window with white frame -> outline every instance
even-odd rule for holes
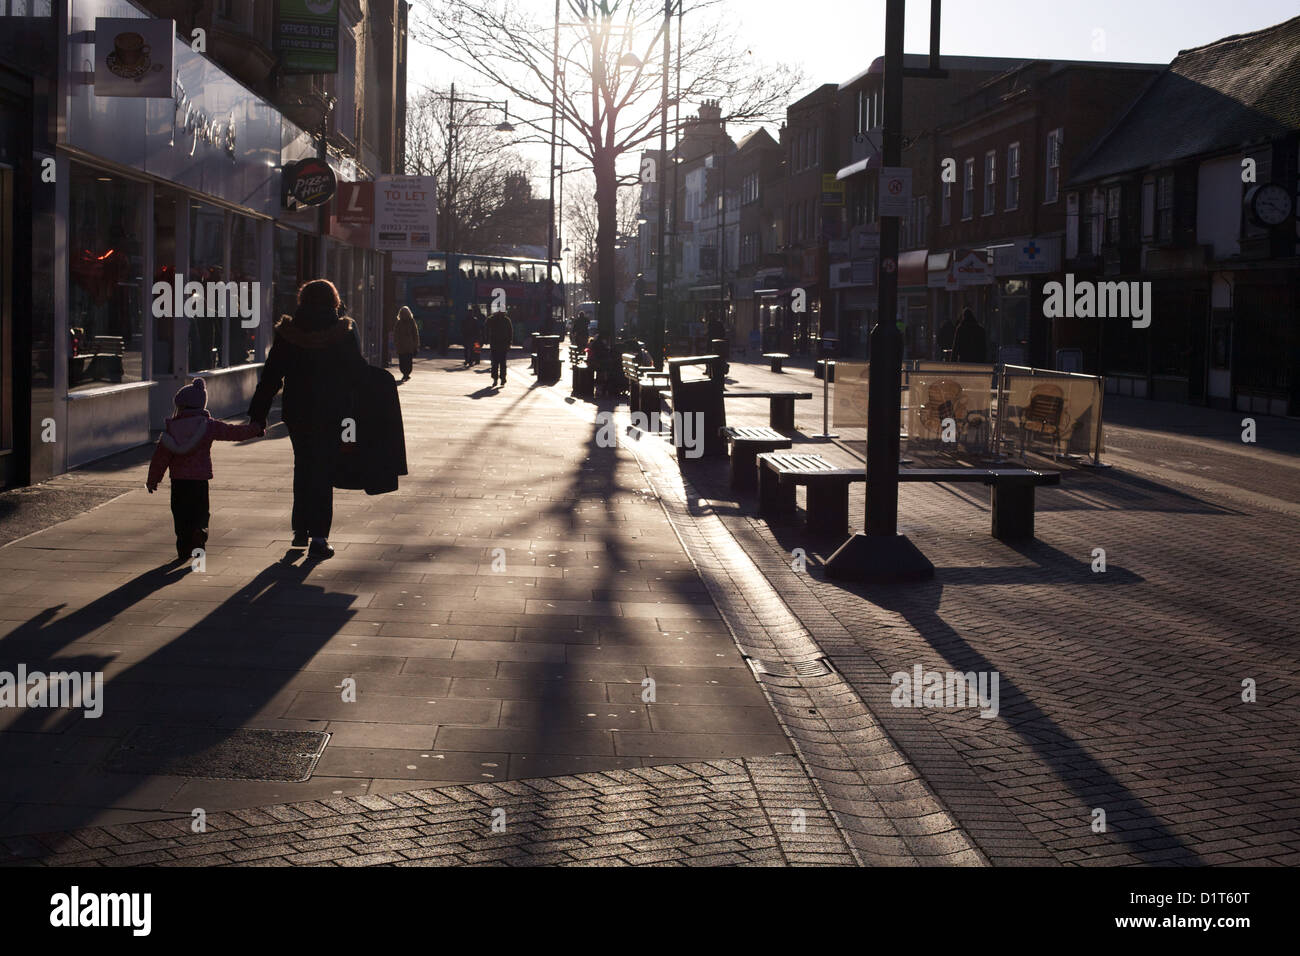
[[[759,197],[759,191],[758,186],[759,178],[757,172],[746,174],[743,180],[742,185],[742,204],[749,204],[757,201]]]
[[[922,195],[914,200],[916,208],[915,214],[916,220],[916,231],[915,238],[916,246],[921,247],[925,246],[927,242],[928,198]]]
[[[1156,184],[1156,228],[1155,237],[1157,242],[1166,243],[1172,241],[1173,235],[1174,205],[1174,175],[1171,171],[1157,175]]]
[[[1141,237],[1143,241],[1150,241],[1154,238],[1155,220],[1155,201],[1156,185],[1153,177],[1147,176],[1142,183],[1141,202]]]
[[[1046,171],[1044,203],[1048,204],[1056,202],[1059,197],[1061,178],[1061,168],[1063,141],[1063,129],[1059,128],[1049,132],[1047,141],[1046,160]]]
[[[1101,188],[1095,188],[1091,191],[1088,221],[1089,243],[1088,248],[1092,255],[1100,255],[1103,241],[1103,235],[1105,211],[1105,197]]]
[[[983,216],[992,215],[995,210],[996,202],[996,180],[997,176],[996,163],[997,154],[995,150],[988,150],[984,158],[984,187]]]
[[[1113,185],[1107,188],[1106,199],[1106,225],[1105,240],[1107,244],[1116,244],[1120,243],[1121,217],[1121,186]]]
[[[1020,191],[1020,144],[1016,142],[1009,145],[1007,151],[1006,180],[1006,210],[1018,210]]]
[[[962,217],[963,221],[971,219],[973,215],[973,207],[975,187],[974,180],[974,157],[964,160],[964,177],[963,186]]]
[[[953,183],[944,181],[942,184],[941,195],[941,225],[946,226],[950,225],[951,221],[951,207],[952,189]]]

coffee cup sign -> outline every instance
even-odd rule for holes
[[[173,98],[175,21],[149,18],[121,18],[97,17],[95,21],[95,65],[94,94],[100,97],[116,96]]]
[[[128,67],[135,67],[150,54],[150,48],[139,33],[133,32],[118,33],[114,40],[114,52],[118,61]]]

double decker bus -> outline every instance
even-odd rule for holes
[[[426,274],[404,276],[405,289],[398,289],[402,302],[410,307],[419,326],[422,346],[436,349],[459,341],[459,322],[469,308],[479,307],[485,315],[491,311],[498,289],[504,290],[505,302],[513,325],[516,344],[526,343],[529,333],[542,332],[547,311],[546,261],[526,258],[434,252],[430,254]],[[549,298],[554,330],[561,329],[565,292],[560,265],[552,263],[553,284]]]

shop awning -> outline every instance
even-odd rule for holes
[[[879,168],[880,164],[880,153],[874,153],[870,156],[862,159],[840,169],[837,173],[836,180],[843,180],[869,169]]]
[[[915,250],[901,253],[898,258],[898,283],[899,287],[910,286],[924,287],[927,283],[928,261],[928,250]]]

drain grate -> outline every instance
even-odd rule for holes
[[[764,674],[788,678],[825,676],[835,673],[833,666],[829,660],[823,656],[801,661],[779,662],[766,661],[746,656],[746,662],[757,678]]]
[[[139,726],[126,736],[105,761],[104,769],[113,772],[241,780],[299,782],[309,779],[330,737],[329,733],[317,732],[246,729],[229,730],[201,727],[169,727]]]

